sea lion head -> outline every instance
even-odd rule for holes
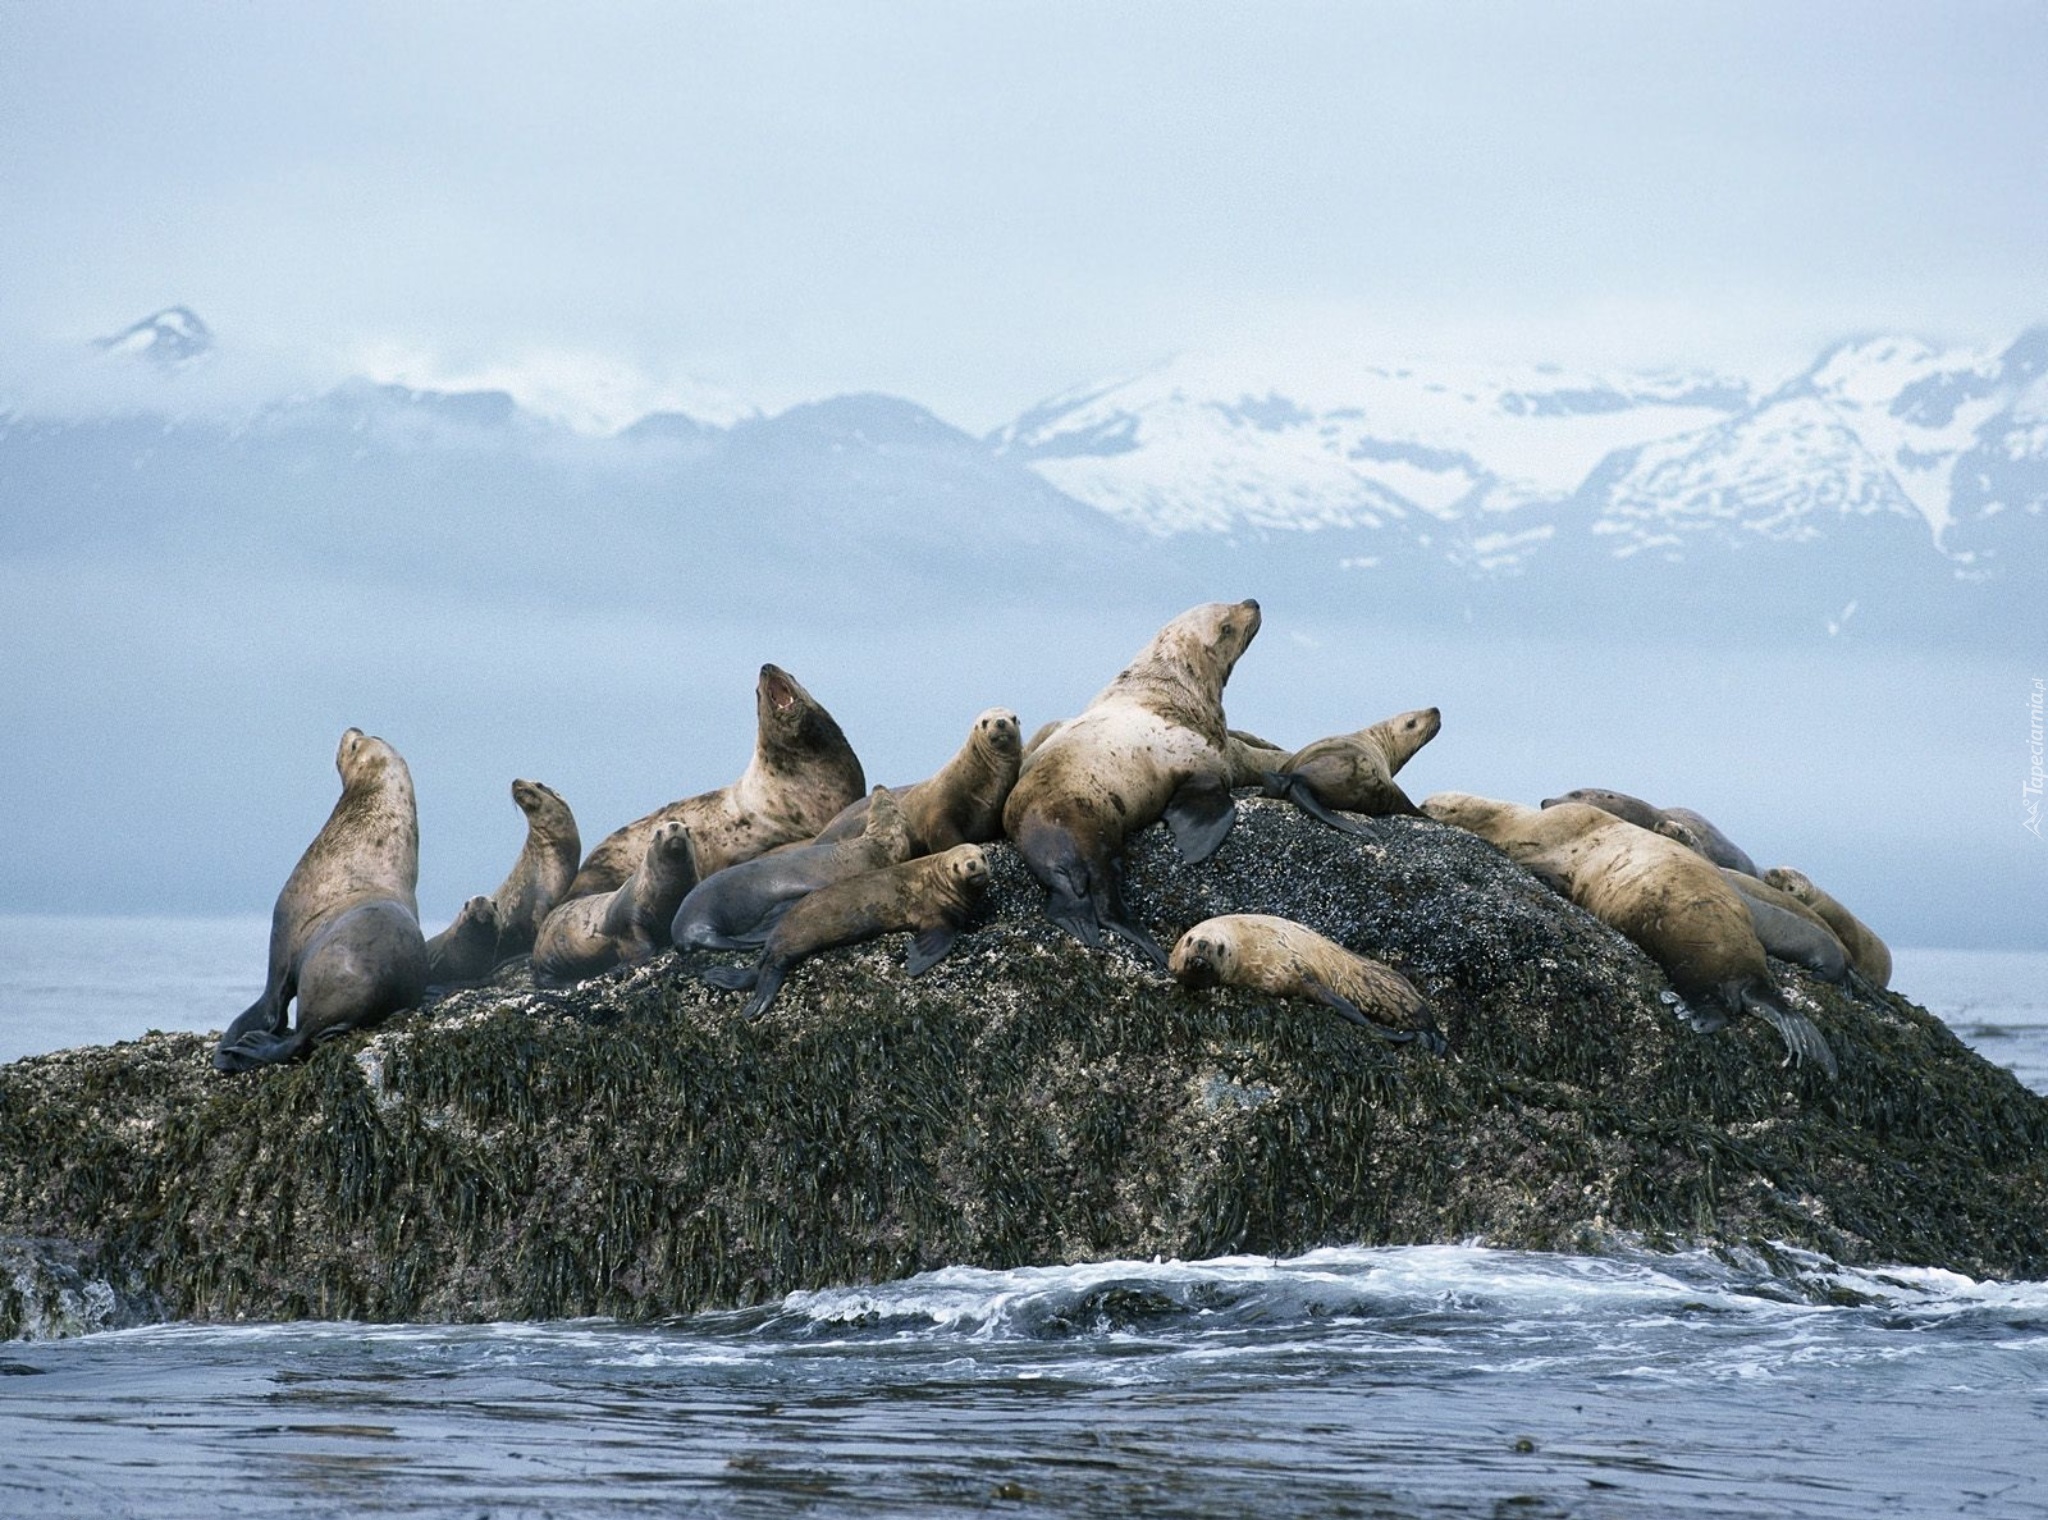
[[[403,765],[395,749],[383,739],[368,735],[358,728],[351,727],[344,732],[337,750],[335,764],[346,789],[375,784],[394,764]]]
[[[1505,820],[1513,805],[1474,795],[1458,792],[1440,792],[1430,796],[1421,803],[1421,811],[1430,819],[1485,836],[1491,827]]]
[[[1642,799],[1610,789],[1580,787],[1558,797],[1545,799],[1540,803],[1543,810],[1567,804],[1586,805],[1643,828],[1655,830],[1664,817],[1659,810]]]
[[[1235,603],[1209,603],[1187,610],[1163,626],[1124,674],[1167,678],[1195,688],[1213,700],[1219,697],[1237,662],[1260,628],[1261,614],[1256,599]]]
[[[1168,969],[1173,978],[1182,985],[1197,990],[1215,987],[1224,981],[1234,962],[1234,948],[1223,935],[1206,931],[1199,926],[1182,936],[1170,955]]]
[[[1017,715],[1007,709],[996,707],[982,712],[975,721],[974,743],[999,761],[1019,757],[1022,751],[1021,725]]]
[[[1441,727],[1440,709],[1436,707],[1405,712],[1385,721],[1380,727],[1385,733],[1390,771],[1397,771],[1410,758],[1437,735]]]
[[[762,665],[757,684],[757,740],[760,753],[772,764],[826,754],[851,756],[851,750],[837,722],[790,674],[772,663]],[[856,797],[861,788],[854,787]]]
[[[511,785],[511,794],[516,806],[532,819],[546,813],[552,813],[567,806],[561,797],[545,784],[525,779],[515,779]]]
[[[963,844],[947,850],[935,859],[948,880],[965,896],[975,896],[987,888],[990,878],[987,854],[979,844]]]

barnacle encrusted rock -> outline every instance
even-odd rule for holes
[[[1791,1243],[1849,1262],[1920,1262],[1991,1276],[2048,1277],[2048,1105],[1901,997],[1867,1001],[1774,963],[1788,996],[1820,1026],[1842,1063],[1839,1081],[1782,1068],[1777,1034],[1755,1019],[1703,1038],[1674,1018],[1654,964],[1474,837],[1422,820],[1384,820],[1379,847],[1333,832],[1283,804],[1244,800],[1240,825],[1213,860],[1187,867],[1157,827],[1130,844],[1128,902],[1163,942],[1217,912],[1277,911],[1395,966],[1434,1000],[1452,1057],[1387,1045],[1319,1008],[1231,990],[1191,996],[1118,949],[1090,953],[1041,918],[1038,892],[1009,848],[993,846],[992,916],[926,977],[903,976],[903,935],[807,961],[757,1024],[667,956],[565,992],[538,990],[520,973],[319,1048],[303,1065],[224,1080],[209,1070],[205,1038],[165,1034],[0,1067],[0,1223],[16,1292],[0,1295],[0,1334],[65,1328],[35,1284],[74,1294],[81,1328],[149,1311],[196,1319],[327,1317],[414,1320],[664,1315],[937,1267],[1302,1250],[1319,1244],[1460,1241],[1591,1251],[1613,1241]]]

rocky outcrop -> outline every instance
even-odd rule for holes
[[[1327,830],[1290,807],[1251,799],[1219,855],[1190,868],[1156,827],[1132,842],[1128,898],[1163,940],[1217,911],[1282,912],[1400,968],[1435,1001],[1451,1058],[1385,1045],[1320,1008],[1233,991],[1188,995],[1120,950],[1088,952],[1042,919],[1037,891],[1007,847],[993,847],[992,917],[922,979],[902,975],[903,936],[809,961],[758,1023],[668,957],[564,992],[538,991],[520,974],[319,1048],[302,1066],[221,1079],[197,1035],[162,1035],[0,1067],[0,1231],[22,1252],[178,1318],[432,1320],[665,1315],[963,1262],[991,1266],[1096,1258],[1295,1252],[1321,1243],[1465,1241],[1584,1252],[1614,1241],[1791,1243],[1849,1262],[1931,1263],[1980,1276],[2048,1277],[2048,1105],[1903,998],[1862,999],[1777,964],[1787,995],[1821,1027],[1841,1062],[1839,1080],[1783,1068],[1777,1035],[1754,1019],[1699,1037],[1673,1016],[1654,964],[1474,837],[1421,820],[1387,820],[1381,848]]]

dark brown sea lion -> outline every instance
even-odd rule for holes
[[[1581,788],[1542,802],[1544,808],[1568,802],[1592,806],[1645,829],[1660,831],[1679,840],[1719,866],[1736,870],[1754,878],[1762,876],[1752,858],[1704,816],[1688,808],[1660,808],[1632,795],[1599,788]]]
[[[1823,919],[1841,940],[1856,971],[1877,988],[1888,988],[1892,969],[1892,956],[1886,942],[1838,901],[1798,870],[1777,866],[1764,874],[1765,881],[1808,906]]]
[[[427,967],[426,976],[429,987],[449,988],[473,985],[486,979],[496,965],[500,930],[495,903],[491,897],[479,896],[469,899],[446,928],[426,942]]]
[[[1427,817],[1475,832],[1631,940],[1663,968],[1678,993],[1689,1000],[1713,1000],[1730,1012],[1748,1012],[1773,1024],[1795,1065],[1811,1061],[1833,1076],[1838,1068],[1830,1049],[1811,1021],[1787,1006],[1771,975],[1747,905],[1716,867],[1681,844],[1585,804],[1556,802],[1542,809],[1455,793],[1439,793],[1422,803]],[[1692,1009],[1691,1022],[1703,1032],[1725,1026],[1726,1016],[1716,1010]]]
[[[907,930],[914,934],[905,966],[909,975],[917,976],[944,957],[989,885],[987,858],[980,845],[962,844],[939,854],[918,858],[834,884],[795,901],[769,934],[758,961],[752,967],[711,967],[701,973],[706,981],[728,990],[754,990],[743,1011],[747,1018],[757,1017],[770,1006],[793,965],[822,950],[861,942],[885,933]]]
[[[652,830],[662,822],[679,821],[690,830],[701,878],[786,842],[808,840],[867,789],[861,765],[835,720],[793,677],[771,664],[763,665],[757,685],[757,743],[750,765],[734,783],[663,807],[613,832],[589,853],[568,890],[570,899],[612,890],[628,877],[643,857]]]
[[[675,819],[654,825],[641,864],[623,885],[609,893],[569,899],[558,906],[544,923],[532,953],[535,978],[546,985],[563,985],[645,959],[670,944],[670,926],[679,903],[696,882],[692,838],[686,826]]]
[[[296,864],[274,906],[266,983],[262,995],[223,1032],[212,1059],[216,1070],[230,1072],[291,1060],[322,1039],[375,1022],[393,1011],[416,1004],[426,982],[426,952],[417,914],[418,834],[416,804],[409,770],[395,748],[352,727],[343,734],[335,759],[343,790],[328,820]],[[297,1026],[286,1033],[293,998],[297,1001]]]
[[[1439,708],[1408,711],[1356,732],[1317,740],[1263,776],[1267,795],[1286,798],[1332,828],[1370,837],[1372,830],[1353,819],[1340,816],[1338,810],[1375,817],[1398,815],[1419,816],[1420,812],[1393,778],[1415,753],[1439,732],[1441,724]]]
[[[1081,714],[1060,724],[1027,758],[1004,811],[1004,826],[1034,876],[1048,891],[1047,914],[1089,946],[1099,945],[1104,928],[1126,940],[1163,968],[1167,957],[1148,933],[1129,920],[1120,895],[1120,857],[1125,837],[1164,816],[1185,859],[1199,863],[1219,848],[1236,820],[1227,729],[1221,700],[1224,684],[1261,625],[1257,601],[1195,607],[1167,624]]]
[[[1222,984],[1319,1002],[1379,1037],[1397,1042],[1419,1041],[1434,1054],[1442,1054],[1447,1047],[1432,1018],[1430,1004],[1407,979],[1383,963],[1361,956],[1292,920],[1261,914],[1232,914],[1210,918],[1189,929],[1176,944],[1170,958],[1170,973],[1183,985],[1196,989]]]
[[[1023,752],[1017,715],[1004,708],[990,708],[978,716],[961,748],[937,774],[894,792],[909,832],[911,857],[941,852],[963,843],[986,843],[1002,836],[1002,809],[1017,778]],[[816,838],[821,844],[857,837],[864,826],[869,799],[865,797],[843,809]]]
[[[674,915],[670,938],[679,949],[740,949],[760,946],[781,916],[798,899],[838,882],[911,859],[915,853],[908,823],[889,788],[879,787],[864,801],[862,829],[849,837],[784,847],[722,870],[691,888]]]

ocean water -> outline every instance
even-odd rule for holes
[[[1851,1270],[1803,1253],[1561,1256],[1436,1246],[1330,1249],[1285,1261],[1125,1262],[992,1272],[957,1268],[895,1283],[792,1295],[772,1305],[648,1326],[599,1321],[471,1326],[167,1326],[0,1346],[0,1516],[278,1516],[328,1514],[444,1517],[897,1515],[1818,1516],[2036,1516],[2048,1512],[2048,1283],[1985,1283],[1926,1269]],[[218,1028],[259,990],[265,921],[0,919],[0,1057],[166,1028]],[[1901,953],[1894,984],[1948,1018],[1969,1042],[2048,1091],[2048,956],[1924,951]]]

